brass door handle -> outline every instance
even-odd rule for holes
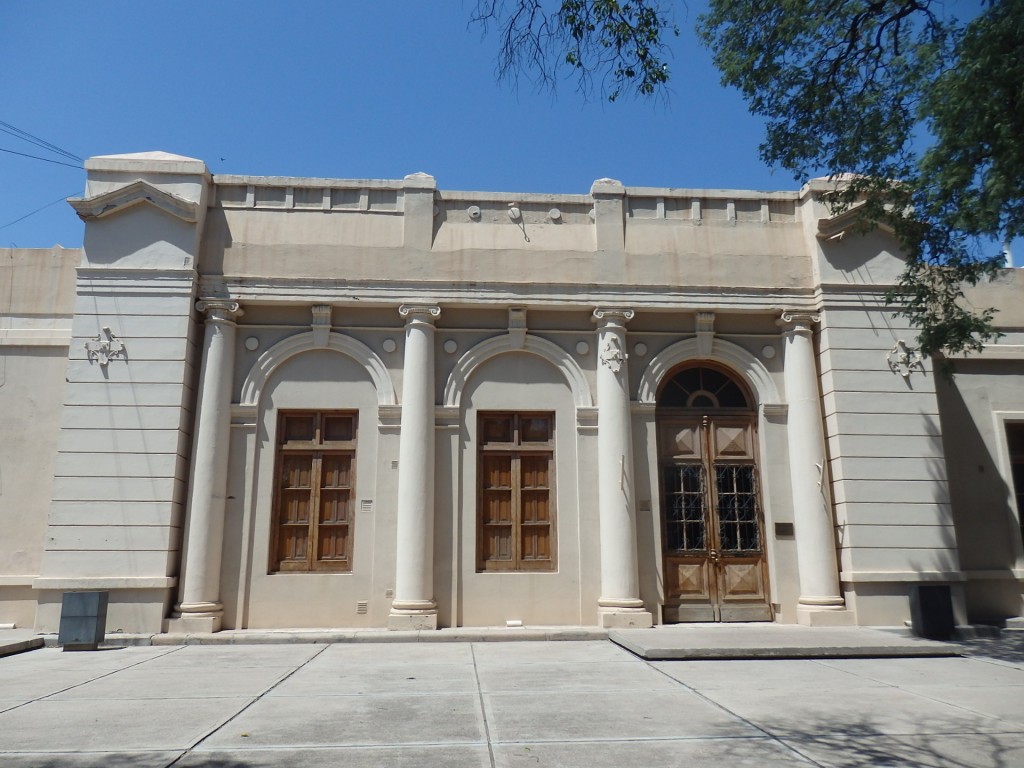
[[[719,562],[719,552],[715,549],[709,550],[709,558],[712,562],[717,563]]]

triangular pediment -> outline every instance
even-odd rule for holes
[[[76,211],[79,217],[85,221],[100,219],[120,213],[139,204],[149,204],[188,223],[196,223],[199,205],[164,191],[144,180],[138,180],[126,186],[89,198],[71,198],[67,201]]]
[[[857,205],[844,212],[828,218],[819,219],[817,237],[821,240],[832,240],[841,238],[852,231],[856,231],[860,224],[860,212],[863,205]],[[891,235],[895,234],[893,228],[885,222],[876,223],[876,229]]]

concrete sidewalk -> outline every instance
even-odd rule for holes
[[[607,641],[544,642],[379,643],[149,646],[70,654],[50,647],[0,659],[0,766],[102,766],[237,768],[244,766],[439,766],[452,767],[575,766],[582,767],[661,766],[1005,766],[1024,765],[1024,644],[993,640],[959,646],[973,656],[944,658],[710,661],[646,661]]]
[[[597,627],[519,627],[448,628],[426,631],[391,631],[384,629],[322,629],[226,630],[215,633],[136,635],[108,635],[105,646],[245,645],[286,644],[503,642],[524,641],[577,641],[609,639],[648,660],[684,659],[881,657],[958,655],[961,651],[956,645],[922,640],[901,629],[886,631],[863,627],[821,628],[765,623],[741,624],[694,624],[661,626],[649,629],[608,630]],[[56,635],[36,636],[29,630],[0,630],[0,656],[43,645],[54,647],[58,644]]]

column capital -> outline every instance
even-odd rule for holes
[[[434,321],[441,315],[441,309],[438,305],[428,304],[402,304],[398,310],[401,317],[405,319],[407,323],[420,322],[427,323],[433,325]]]
[[[635,314],[634,310],[630,308],[620,307],[596,307],[593,312],[592,319],[600,327],[625,327],[625,324],[634,318]]]
[[[782,310],[779,319],[776,320],[776,325],[783,329],[784,332],[808,333],[812,330],[814,325],[820,322],[820,314],[799,310]]]
[[[196,302],[196,310],[205,314],[208,321],[232,322],[236,318],[244,314],[244,310],[240,306],[239,302],[234,300],[210,297],[212,298],[203,298]]]

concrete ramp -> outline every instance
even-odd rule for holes
[[[662,626],[649,629],[617,629],[609,632],[609,640],[647,660],[718,659],[746,659],[855,658],[960,656],[962,650],[954,644],[921,639],[895,629],[891,631],[859,627],[825,628],[759,623],[755,624],[697,624]]]

